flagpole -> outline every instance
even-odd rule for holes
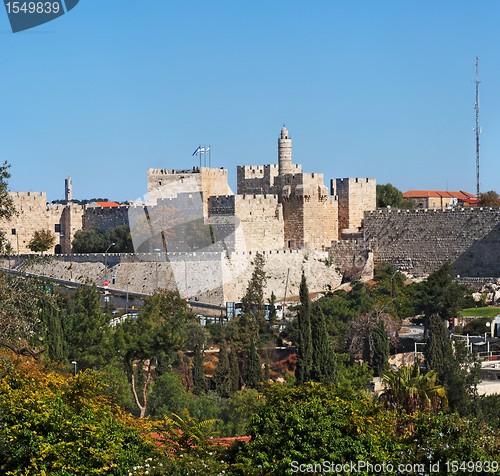
[[[199,149],[200,161],[200,170],[202,167],[202,158],[201,145],[199,145]]]
[[[211,166],[211,145],[209,145],[209,169]]]

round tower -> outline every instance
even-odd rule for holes
[[[65,200],[69,202],[73,201],[72,200],[72,180],[70,176],[68,176],[65,180]]]
[[[292,140],[289,138],[288,131],[285,126],[283,126],[280,137],[278,140],[278,165],[279,175],[283,175],[292,173]]]

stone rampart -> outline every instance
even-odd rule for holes
[[[27,255],[1,259],[2,266],[65,280],[84,283],[89,281],[101,286],[105,277],[115,276],[115,283],[110,283],[110,288],[142,293],[150,293],[159,288],[177,288],[182,295],[188,298],[220,305],[224,305],[226,301],[240,301],[246,290],[247,285],[253,271],[256,252],[247,252],[219,253],[213,252],[183,253],[106,254],[58,255],[40,261]],[[294,250],[263,251],[267,276],[266,298],[269,299],[272,291],[280,301],[285,295],[289,298],[298,295],[302,270],[305,272],[310,292],[319,292],[333,290],[341,284],[341,277],[335,267],[328,264],[328,253],[316,251]]]
[[[461,209],[437,210],[418,209],[414,210],[380,210],[364,213],[364,237],[368,248],[373,250],[375,263],[383,261],[392,263],[399,268],[417,276],[426,275],[440,267],[445,262],[451,261],[455,275],[478,277],[500,277],[500,209],[460,208]]]
[[[86,229],[92,227],[104,232],[108,231],[115,228],[129,224],[128,214],[129,208],[128,206],[121,206],[119,207],[86,207],[83,216],[83,227]]]

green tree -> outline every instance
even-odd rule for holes
[[[464,414],[469,413],[476,394],[476,389],[480,371],[479,364],[475,362],[465,346],[460,341],[453,344],[448,336],[442,319],[437,314],[430,317],[429,338],[424,351],[427,367],[435,371],[438,377],[439,382],[444,385],[451,410]]]
[[[350,340],[349,350],[352,356],[357,359],[361,358],[370,365],[372,369],[387,365],[382,362],[388,358],[387,346],[391,343],[395,348],[399,340],[399,330],[401,325],[399,321],[381,309],[375,308],[370,312],[362,314],[356,319],[351,324],[349,340]]]
[[[91,227],[76,231],[72,244],[73,252],[76,253],[91,253],[104,252],[109,245],[103,233],[95,228]]]
[[[230,388],[232,393],[237,392],[240,388],[240,372],[238,354],[237,348],[233,346],[229,355],[230,371]]]
[[[297,354],[297,362],[295,374],[297,384],[301,385],[310,380],[313,360],[312,328],[311,323],[311,315],[309,293],[306,278],[303,271],[299,290],[300,302],[300,307],[298,313],[298,327]]]
[[[68,357],[78,363],[78,368],[82,370],[87,369],[102,370],[113,356],[111,346],[111,335],[110,316],[102,311],[100,305],[100,295],[95,285],[76,289],[73,299],[68,301],[68,306],[66,320],[66,336],[68,352]]]
[[[48,230],[41,229],[35,231],[33,236],[31,240],[28,245],[29,249],[34,252],[38,252],[42,253],[50,249],[54,245],[55,241],[55,236]]]
[[[311,335],[312,349],[311,380],[327,384],[332,384],[336,382],[337,378],[338,369],[332,340],[329,335],[324,314],[321,311],[316,313],[311,313]]]
[[[45,293],[40,300],[40,316],[43,328],[43,342],[46,350],[46,354],[51,360],[60,362],[67,361],[68,355],[67,356],[68,349],[66,337],[66,331],[64,323],[64,314],[60,298],[56,295],[52,293]]]
[[[401,409],[409,414],[419,411],[431,411],[435,412],[440,409],[446,409],[448,404],[446,392],[443,386],[437,383],[437,374],[433,370],[421,375],[419,364],[415,364],[412,366],[404,366],[395,371],[391,370],[386,370],[381,374],[384,385],[384,390],[379,399],[391,408]]]
[[[117,332],[121,334],[124,347],[121,351],[129,378],[130,387],[141,418],[146,416],[148,409],[148,396],[156,375],[167,371],[174,361],[176,356],[176,352],[182,348],[187,338],[188,324],[196,319],[184,299],[180,297],[178,291],[159,290],[145,301],[145,305],[141,310],[137,319],[129,319],[117,327]]]
[[[244,345],[248,346],[250,336],[254,335],[258,341],[262,333],[266,332],[267,328],[265,316],[265,311],[264,292],[267,280],[264,268],[265,263],[264,256],[257,252],[254,262],[254,269],[251,277],[248,283],[245,295],[242,299],[242,315],[239,321],[239,326],[242,330],[241,335],[245,340]]]
[[[204,357],[204,353],[203,346],[197,343],[193,349],[194,358],[193,356],[193,366],[192,370],[193,376],[193,393],[197,395],[203,393],[206,389],[206,384],[204,372],[204,367],[203,363]]]
[[[265,401],[252,420],[250,432],[251,440],[238,455],[237,462],[242,469],[240,474],[251,475],[285,475],[292,474],[292,463],[308,465],[319,464],[325,461],[336,463],[344,463],[350,461],[366,461],[372,463],[393,463],[400,460],[401,447],[395,437],[395,423],[391,414],[364,395],[317,384],[308,384],[297,387],[287,388],[277,385],[272,386],[264,392]]]
[[[458,316],[458,311],[462,309],[465,302],[465,297],[468,292],[467,287],[455,281],[452,274],[450,263],[446,263],[437,270],[429,275],[427,279],[417,285],[416,300],[416,313],[424,313],[427,319],[432,315],[437,314],[443,319],[447,319]]]
[[[220,397],[226,398],[230,396],[232,392],[231,371],[231,365],[227,346],[227,342],[223,340],[220,345],[217,368],[214,374],[213,380],[215,388],[215,390]]]
[[[254,338],[255,337],[251,336],[249,345],[246,369],[245,376],[244,380],[248,388],[258,388],[262,380],[262,371],[260,358],[257,349]]]
[[[17,214],[12,197],[8,194],[8,179],[12,176],[9,172],[10,165],[6,160],[0,166],[0,223],[2,219],[8,220]],[[4,231],[0,231],[0,253],[8,253],[11,249],[10,244],[6,239]]]
[[[115,243],[112,251],[119,253],[130,253],[134,252],[130,229],[128,225],[123,225],[104,232],[93,227],[83,229],[76,232],[72,243],[73,253],[104,253],[111,243]]]
[[[6,347],[21,355],[29,355],[36,358],[45,350],[43,338],[45,334],[43,312],[44,307],[43,302],[48,298],[42,290],[42,283],[36,279],[27,280],[0,273],[0,347]]]
[[[393,208],[399,208],[401,205],[404,199],[401,191],[396,188],[392,184],[388,183],[389,184],[377,184],[376,188],[376,192],[377,208],[385,208],[389,206]]]
[[[370,339],[370,346],[372,354],[372,360],[374,375],[376,377],[380,376],[382,372],[386,371],[389,367],[390,346],[389,341],[389,337],[385,327],[384,321],[382,319],[378,321],[377,326]]]
[[[9,174],[10,165],[6,160],[0,166],[0,219],[9,219],[16,214],[16,212],[12,197],[8,194],[8,180],[11,176],[10,172]]]
[[[112,474],[121,475],[130,474],[135,467],[151,457],[150,465],[154,466],[164,459],[153,443],[146,439],[146,430],[112,403],[112,397],[108,391],[108,385],[96,373],[88,371],[73,375],[63,376],[53,371],[47,371],[35,362],[7,355],[0,358],[0,474],[18,476],[31,474],[60,476],[71,475],[79,476]]]
[[[500,207],[500,197],[496,191],[487,191],[489,192],[484,192],[479,194],[478,201],[478,205],[482,207]]]

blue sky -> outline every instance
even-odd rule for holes
[[[390,182],[402,189],[442,189],[475,191],[474,81],[476,56],[480,56],[481,190],[500,190],[497,155],[500,150],[500,1],[417,0],[304,0],[244,2],[240,0],[82,0],[74,10],[56,20],[26,32],[12,34],[5,11],[0,8],[0,159],[12,163],[10,189],[18,191],[46,191],[49,200],[63,197],[65,175],[72,175],[75,198],[106,197],[120,201],[137,198],[146,192],[146,168],[191,168],[199,159],[190,155],[199,144],[212,145],[212,165],[227,168],[234,186],[237,165],[276,163],[278,133],[285,122],[293,141],[294,162],[302,163],[306,172],[323,172],[326,180],[336,177],[376,177],[378,183]]]

